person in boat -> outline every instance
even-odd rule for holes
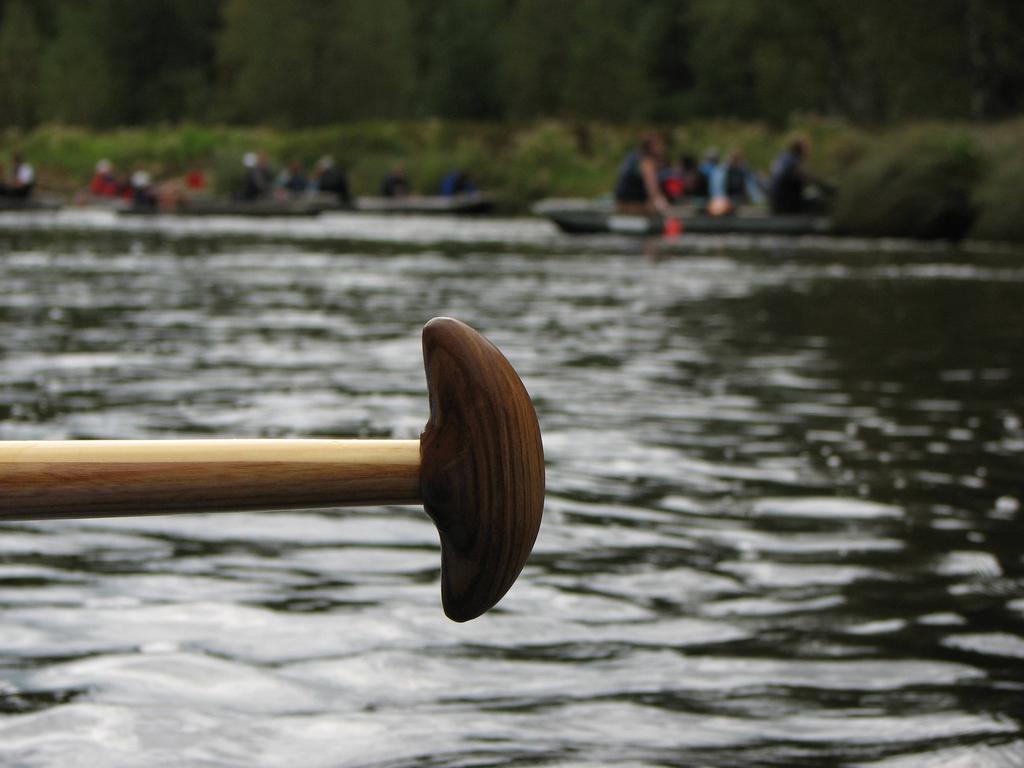
[[[807,138],[799,138],[792,142],[773,163],[769,188],[769,196],[772,212],[778,214],[814,213],[821,210],[829,195],[833,194],[835,190],[833,185],[811,174],[806,168],[806,162],[811,150]],[[808,193],[812,190],[818,193],[814,198]]]
[[[298,160],[294,160],[282,171],[277,180],[277,187],[282,190],[288,195],[294,197],[301,195],[309,190],[310,186],[309,180],[301,164]]]
[[[441,195],[447,197],[463,194],[468,194],[477,192],[478,188],[474,185],[468,174],[463,169],[457,169],[452,171],[443,178],[439,190]]]
[[[253,152],[248,152],[243,157],[243,164],[245,171],[241,186],[236,195],[237,199],[244,201],[255,201],[269,196],[273,188],[273,176],[269,166],[269,162],[265,153],[258,155]]]
[[[193,168],[186,173],[185,180],[185,189],[192,193],[200,193],[205,191],[208,184],[205,172],[199,168]]]
[[[381,185],[381,196],[390,198],[405,197],[411,193],[411,189],[405,169],[404,165],[399,164],[390,171],[384,178]]]
[[[686,197],[693,197],[699,185],[698,181],[699,173],[696,161],[693,155],[686,153],[680,156],[678,164],[662,171],[659,175],[659,179],[662,192],[670,203],[682,202]]]
[[[257,157],[256,175],[262,188],[268,193],[272,192],[275,175],[268,156],[266,152],[260,152]]]
[[[711,180],[720,164],[720,153],[716,147],[709,147],[704,153],[701,160],[696,169],[695,182],[692,188],[691,197],[699,199],[709,199],[711,195]]]
[[[89,194],[95,197],[119,197],[123,194],[125,185],[116,177],[112,163],[106,159],[101,159],[96,164],[94,174],[89,185]]]
[[[684,172],[682,165],[671,165],[659,171],[659,185],[661,192],[670,203],[674,203],[682,200],[686,193],[686,186]]]
[[[809,152],[808,142],[801,138],[791,143],[789,147],[778,156],[772,166],[769,190],[772,212],[778,214],[788,214],[799,213],[803,211],[804,188],[807,180],[804,168],[804,161]]]
[[[701,177],[696,160],[693,155],[685,154],[680,159],[680,163],[685,189],[686,196],[691,197],[696,196],[700,183]]]
[[[0,184],[0,196],[10,199],[21,200],[29,199],[35,185],[35,173],[33,168],[20,153],[16,153],[12,156],[13,170],[10,178],[6,183]]]
[[[322,193],[336,195],[340,207],[352,207],[352,199],[347,177],[343,170],[336,165],[333,156],[325,155],[319,159],[315,167],[313,179],[313,188]]]
[[[631,152],[621,164],[614,190],[614,195],[617,209],[624,213],[651,214],[667,210],[668,202],[659,185],[659,172],[664,156],[664,144],[661,138],[655,134],[647,134],[641,141],[639,147]]]
[[[750,203],[755,204],[762,204],[765,198],[757,175],[747,164],[742,152],[735,150],[729,154],[726,162],[718,164],[711,173],[710,190],[711,203],[708,208],[720,213],[733,211],[739,205]]]
[[[156,190],[153,184],[149,173],[143,170],[137,170],[130,176],[131,202],[133,207],[137,209],[154,209],[157,207],[158,199]]]

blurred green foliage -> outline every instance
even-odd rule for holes
[[[981,177],[982,159],[976,140],[965,131],[942,126],[932,127],[923,126],[901,131],[875,139],[842,175],[834,217],[839,230],[869,235],[960,239],[971,229],[975,214],[971,193]]]
[[[774,3],[745,0],[431,0],[0,0],[0,128],[51,122],[98,127],[191,121],[306,127],[352,120],[436,118],[465,120],[544,119],[665,122],[728,117],[786,125],[794,114],[810,113],[865,124],[937,118],[996,119],[1018,114],[1024,109],[1024,58],[1017,54],[1024,35],[1024,4],[1016,0],[861,0],[857,3],[807,0]]]
[[[985,152],[987,160],[985,173],[973,191],[972,202],[978,216],[970,235],[982,239],[1024,242],[1024,155],[1024,123],[1018,121],[993,127],[986,134]]]

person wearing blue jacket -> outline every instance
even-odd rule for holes
[[[765,196],[762,190],[760,180],[751,168],[747,164],[741,151],[732,151],[725,163],[719,163],[713,170],[710,177],[710,196],[713,200],[727,197],[732,206],[744,203],[762,204],[765,200]]]
[[[463,194],[473,193],[478,191],[477,187],[473,184],[468,175],[463,169],[456,169],[445,176],[440,185],[440,195],[448,197]]]

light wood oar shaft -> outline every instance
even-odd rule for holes
[[[230,511],[386,504],[420,504],[420,442],[412,440],[186,440],[128,441],[0,441],[0,520],[12,520],[128,516],[177,512]]]

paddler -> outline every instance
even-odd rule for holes
[[[778,214],[791,214],[813,212],[820,210],[827,201],[827,197],[835,192],[834,186],[810,173],[806,168],[805,164],[810,152],[810,145],[806,138],[801,137],[793,141],[785,151],[779,155],[772,166],[769,193],[772,212]],[[812,200],[808,193],[808,187],[818,196]]]
[[[388,198],[404,197],[409,195],[411,190],[404,164],[400,163],[393,168],[384,178],[381,185],[381,195]]]
[[[335,195],[339,206],[347,208],[352,206],[352,198],[347,177],[343,170],[337,166],[333,157],[328,154],[319,159],[315,167],[313,178],[313,188],[321,193]]]
[[[125,188],[116,177],[112,163],[107,159],[101,159],[96,164],[94,173],[89,186],[89,194],[96,197],[119,197]]]
[[[35,185],[35,173],[33,167],[25,161],[23,156],[19,153],[15,153],[12,158],[13,162],[13,172],[10,180],[5,184],[0,184],[0,195],[9,198],[25,200],[29,198]]]
[[[243,157],[244,175],[240,189],[236,192],[236,198],[245,201],[252,201],[267,197],[272,193],[273,177],[269,167],[269,162],[265,153],[257,154],[253,152],[247,152]]]
[[[665,148],[662,139],[653,132],[644,136],[638,148],[632,151],[627,157],[620,168],[614,191],[616,206],[619,212],[649,215],[666,211],[669,205],[659,186],[659,172],[664,158]]]

